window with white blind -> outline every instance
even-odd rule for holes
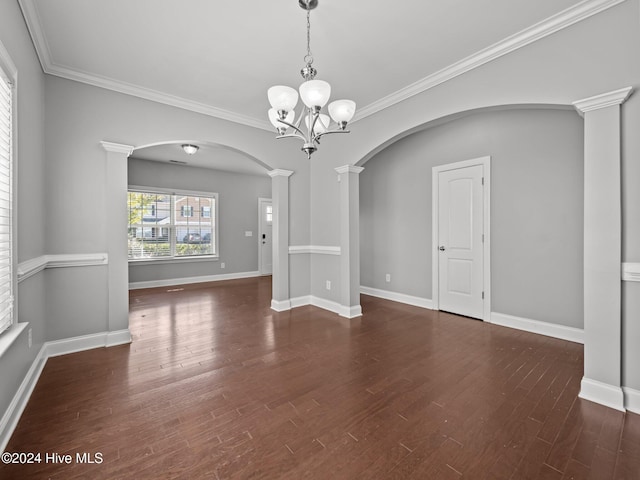
[[[12,109],[13,99],[13,83],[9,74],[6,70],[2,51],[0,51],[0,333],[8,329],[13,323],[14,287],[13,222],[13,113]]]
[[[174,259],[200,257],[218,257],[217,212],[217,194],[213,193],[183,192],[143,191],[131,188],[128,194],[128,260]]]

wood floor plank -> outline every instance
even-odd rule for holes
[[[7,451],[69,454],[75,457],[71,464],[0,465],[1,479],[257,479],[275,480],[381,478],[386,479],[540,479],[585,478],[601,480],[636,477],[640,453],[640,426],[637,415],[623,414],[577,398],[582,372],[583,347],[577,344],[362,295],[364,315],[360,321],[348,321],[311,305],[280,313],[270,310],[271,286],[269,277],[131,291],[130,297],[131,344],[50,358],[8,445]],[[77,453],[103,454],[101,464],[85,464],[74,461]]]

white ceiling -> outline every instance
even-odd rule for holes
[[[265,176],[268,169],[256,159],[251,159],[247,155],[224,146],[192,140],[172,144],[165,144],[139,148],[134,151],[131,157],[145,160],[149,160],[180,165],[184,165],[238,173]],[[199,150],[193,155],[189,155],[182,149],[181,144],[198,144]]]
[[[271,85],[282,84],[296,87],[302,82],[299,73],[306,50],[306,17],[297,0],[241,1],[183,0],[19,0],[45,72],[182,107],[256,127],[271,129],[265,117],[268,106],[266,91]],[[319,7],[311,12],[311,44],[319,77],[332,84],[332,98],[352,98],[358,106],[357,120],[409,96],[615,4],[622,0],[404,0],[395,2],[366,0],[319,0]]]

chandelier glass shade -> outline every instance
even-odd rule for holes
[[[300,70],[304,81],[299,88],[299,92],[288,86],[279,85],[269,88],[267,94],[269,102],[272,108],[268,111],[268,118],[279,134],[277,138],[297,138],[303,141],[302,150],[306,153],[308,158],[317,150],[320,138],[324,135],[335,133],[350,133],[346,128],[349,121],[353,118],[357,105],[351,100],[337,100],[329,103],[328,108],[329,116],[321,112],[329,101],[331,93],[331,87],[329,83],[315,78],[317,71],[313,66],[313,58],[310,47],[310,11],[317,6],[317,0],[299,0],[300,6],[307,11],[307,54],[304,58],[305,66]],[[304,105],[296,119],[295,111],[299,98]],[[304,117],[304,127],[301,125]]]

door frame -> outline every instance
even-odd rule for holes
[[[261,244],[263,231],[262,230],[262,211],[261,207],[263,202],[269,202],[273,206],[272,198],[260,197],[258,199],[258,255],[258,263],[259,261],[258,270],[261,275],[271,275],[273,271],[267,274],[263,273],[263,268],[262,257],[263,257]],[[272,249],[273,247],[273,237],[272,239]]]
[[[483,254],[483,288],[484,294],[483,321],[490,322],[491,316],[491,291],[490,224],[490,195],[491,179],[490,170],[491,156],[486,156],[469,160],[446,164],[432,167],[432,306],[434,310],[439,310],[439,280],[440,256],[438,252],[439,228],[439,174],[442,172],[480,165],[483,166],[484,187],[483,192],[483,229],[484,233]]]

